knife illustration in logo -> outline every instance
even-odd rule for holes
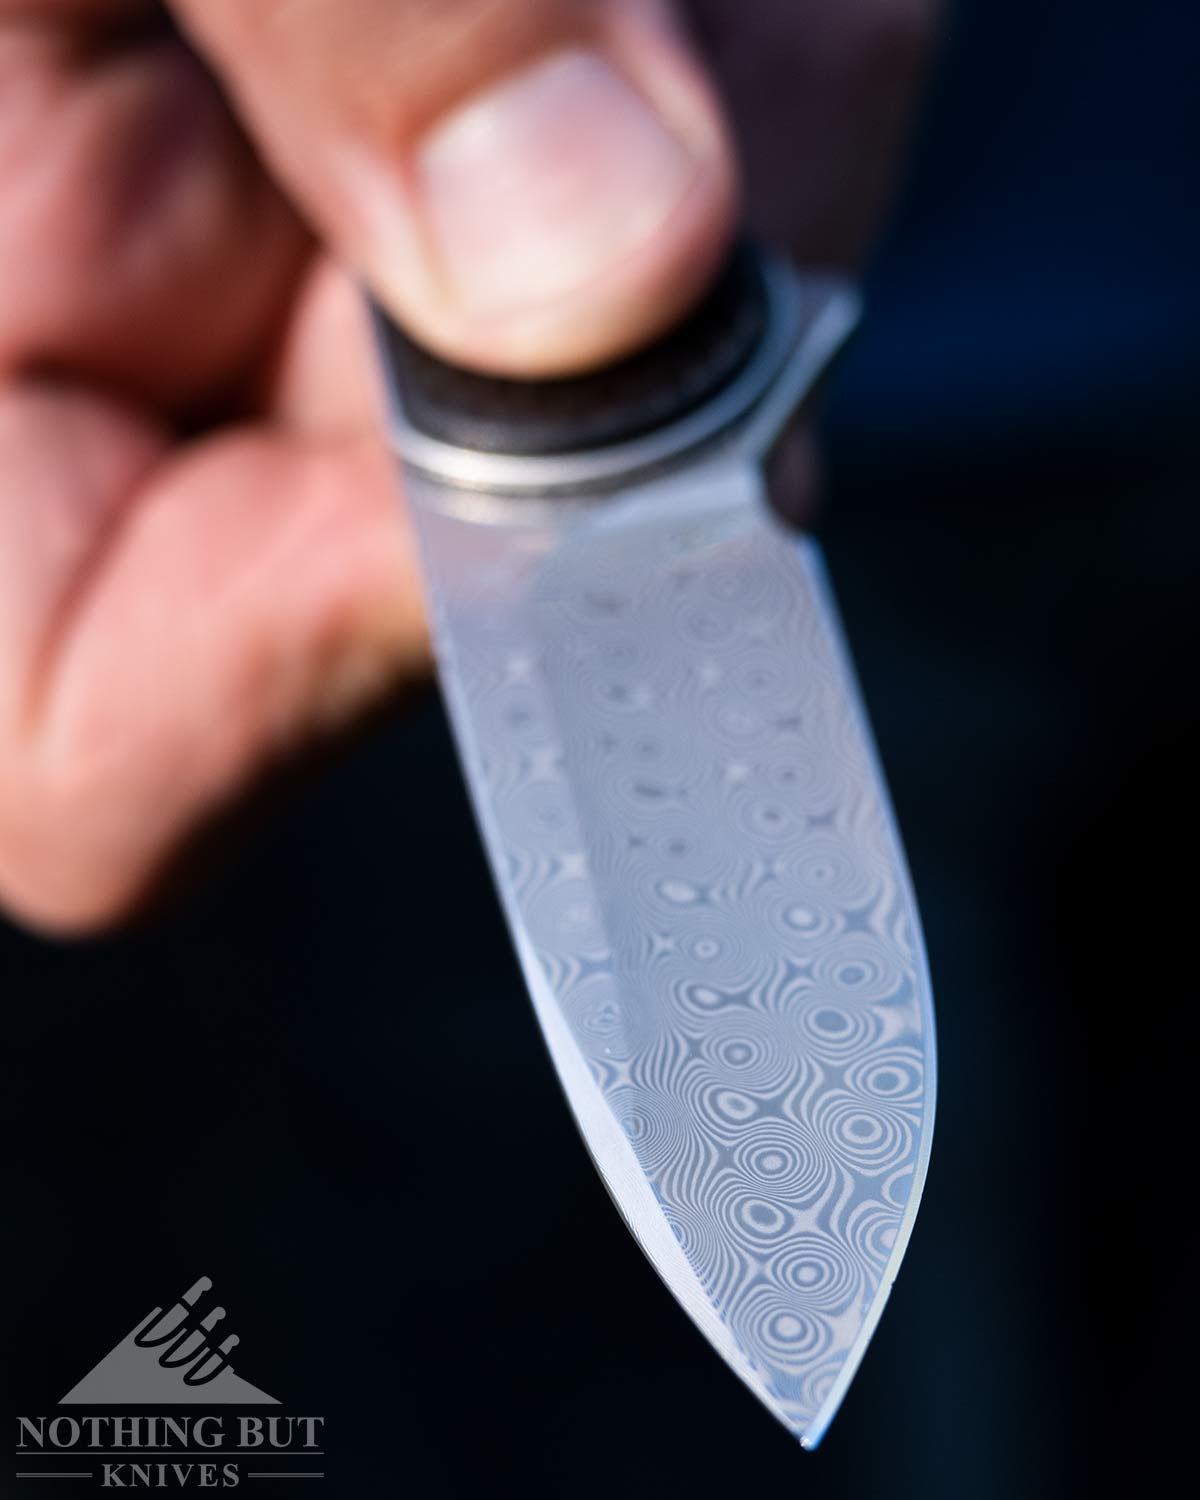
[[[235,1374],[229,1357],[240,1341],[236,1334],[215,1341],[215,1329],[226,1317],[225,1309],[218,1306],[204,1312],[203,1299],[213,1286],[206,1276],[197,1281],[168,1312],[157,1307],[107,1355],[61,1400],[60,1405],[278,1405],[277,1400]]]

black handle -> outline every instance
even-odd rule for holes
[[[658,343],[600,372],[554,381],[518,381],[485,376],[448,365],[413,342],[387,320],[382,320],[385,344],[408,423],[420,433],[464,449],[520,456],[550,456],[599,449],[640,437],[696,411],[729,384],[744,367],[763,337],[767,322],[767,295],[761,255],[751,243],[739,244],[699,308]]]

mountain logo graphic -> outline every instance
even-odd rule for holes
[[[158,1307],[104,1357],[62,1400],[59,1405],[280,1405],[276,1399],[235,1375],[229,1355],[241,1340],[234,1334],[217,1343],[212,1332],[227,1314],[219,1305],[204,1314],[200,1300],[213,1288],[209,1277],[198,1280],[168,1313]]]

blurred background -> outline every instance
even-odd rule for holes
[[[652,1273],[608,1202],[562,1104],[501,924],[437,701],[393,715],[248,841],[216,877],[147,929],[68,947],[1,929],[5,1411],[45,1412],[128,1327],[208,1274],[244,1341],[238,1368],[294,1410],[326,1415],[325,1494],[442,1497],[801,1493],[810,1497],[1062,1497],[1164,1486],[1187,1438],[1196,1248],[1183,1153],[1195,1067],[1184,1041],[1194,1002],[1195,598],[1200,575],[1199,9],[1183,0],[962,0],[953,10],[905,193],[869,279],[870,319],[838,377],[824,418],[831,478],[824,539],[907,843],[934,972],[941,1058],[938,1128],[927,1195],[899,1283],[862,1370],[819,1455],[803,1456],[709,1351]]]

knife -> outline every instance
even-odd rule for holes
[[[927,1169],[934,1118],[935,1044],[931,992],[914,898],[877,758],[816,542],[783,526],[769,506],[764,464],[860,316],[855,289],[837,278],[802,276],[760,248],[741,243],[700,308],[656,345],[603,372],[546,383],[508,381],[448,367],[374,310],[389,396],[391,434],[421,549],[441,684],[490,865],[541,1030],[584,1142],[619,1212],[659,1275],[718,1353],[804,1447],[815,1448],[844,1397],[881,1314],[910,1236]]]

